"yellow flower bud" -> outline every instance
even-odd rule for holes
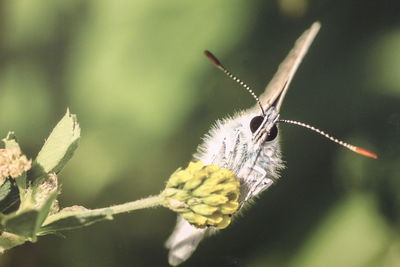
[[[190,162],[186,169],[179,169],[172,174],[167,184],[166,188],[162,193],[165,200],[163,205],[177,212],[190,223],[199,228],[203,228],[210,226],[220,229],[226,228],[231,223],[231,215],[235,213],[239,207],[240,184],[232,170],[224,169],[216,165],[212,165],[204,166],[202,162]]]

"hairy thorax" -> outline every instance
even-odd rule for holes
[[[241,183],[241,193],[240,202],[243,204],[265,190],[279,178],[279,170],[283,168],[283,163],[281,157],[279,141],[279,137],[275,138],[271,141],[256,142],[249,126],[251,119],[259,114],[251,112],[242,112],[233,117],[218,121],[204,138],[204,142],[198,148],[197,152],[194,156],[195,160],[201,160],[205,165],[214,164],[234,171]]]

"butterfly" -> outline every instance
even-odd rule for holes
[[[247,110],[240,112],[233,116],[217,121],[205,136],[203,142],[198,148],[194,156],[194,161],[201,161],[206,165],[215,164],[221,167],[234,171],[240,182],[240,195],[239,202],[241,207],[249,202],[268,188],[279,179],[279,171],[284,167],[280,151],[278,123],[287,123],[294,124],[308,128],[347,148],[365,156],[376,158],[376,155],[368,151],[343,142],[314,127],[301,122],[279,119],[279,112],[288,89],[294,75],[320,28],[320,23],[316,22],[299,37],[292,49],[284,60],[261,96],[257,97],[250,87],[228,71],[211,52],[205,50],[205,54],[213,64],[246,89],[257,101],[257,105]],[[196,249],[201,240],[209,234],[216,231],[214,228],[199,229],[191,225],[183,217],[178,216],[177,223],[173,232],[166,242],[166,246],[169,250],[169,263],[175,266],[187,260]]]

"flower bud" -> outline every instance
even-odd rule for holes
[[[23,155],[18,147],[11,148],[0,149],[0,184],[2,184],[6,178],[10,176],[15,178],[21,175],[26,171],[30,169],[31,165],[31,161],[27,159],[25,155]]]
[[[233,171],[214,165],[204,166],[202,162],[190,162],[186,169],[179,169],[173,173],[167,183],[166,189],[162,193],[165,199],[164,205],[172,210],[177,212],[190,223],[199,228],[203,228],[210,226],[220,229],[226,228],[231,223],[231,215],[235,213],[239,207],[240,184]]]

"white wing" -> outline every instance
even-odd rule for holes
[[[196,249],[201,240],[202,240],[207,232],[209,232],[209,229],[200,229],[196,228],[191,225],[184,219],[180,216],[177,217],[177,223],[173,232],[166,242],[165,246],[169,249],[169,253],[168,260],[170,265],[175,266],[187,260],[192,254]]]

